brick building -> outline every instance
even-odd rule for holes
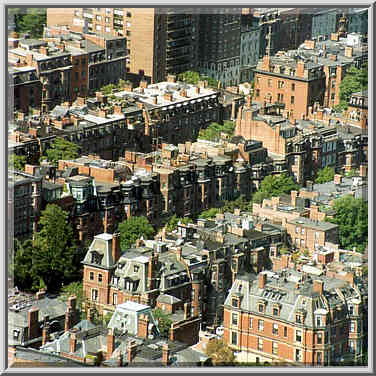
[[[41,209],[42,178],[35,177],[26,173],[10,170],[8,173],[8,211],[9,215],[12,220],[10,224],[10,230],[14,238],[20,239],[24,239],[29,237],[36,231]]]
[[[368,91],[363,91],[352,94],[348,104],[346,120],[352,125],[354,125],[366,130],[368,129]]]
[[[125,66],[126,72],[137,82],[144,78],[153,83],[165,80],[169,73],[180,73],[193,68],[197,59],[198,19],[193,15],[194,11],[190,9],[156,8],[70,8],[70,17],[60,19],[60,8],[50,8],[47,12],[47,26],[62,25],[67,25],[78,33],[84,31],[102,35],[106,33],[123,36],[127,38],[127,58]]]
[[[356,361],[361,359],[365,340],[364,309],[367,303],[366,288],[358,282],[351,284],[345,281],[297,272],[287,268],[285,272],[267,274],[266,272],[260,273],[257,278],[244,275],[236,279],[226,299],[224,307],[224,338],[227,343],[237,354],[237,360],[258,363],[293,363],[300,366],[333,365],[340,364],[342,359]]]
[[[256,101],[277,104],[284,109],[296,119],[302,119],[302,117],[307,115],[308,107],[312,105],[316,102],[323,103],[325,88],[325,75],[322,65],[312,62],[306,62],[303,60],[296,60],[283,53],[278,53],[277,55],[271,56],[266,55],[257,65],[255,71],[255,77],[254,98]]]
[[[331,223],[308,219],[303,217],[287,221],[286,228],[288,234],[291,240],[290,244],[301,250],[307,249],[311,253],[320,246],[324,246],[326,242],[330,242],[336,244],[339,242],[339,230],[337,225]]]

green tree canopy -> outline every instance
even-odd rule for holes
[[[205,352],[208,357],[210,357],[214,366],[229,366],[234,365],[235,359],[234,353],[230,347],[222,340],[214,339],[216,340],[211,341],[207,344]]]
[[[234,200],[229,201],[225,201],[223,206],[221,209],[223,213],[228,212],[234,213],[235,209],[240,209],[240,211],[252,211],[252,207],[250,202],[246,200],[244,195],[240,196]]]
[[[211,208],[207,210],[201,212],[199,216],[200,219],[206,219],[213,218],[217,215],[215,214],[221,213],[221,209],[219,208]]]
[[[259,191],[263,192],[263,193],[268,195],[267,197],[279,196],[284,193],[287,194],[294,190],[299,190],[299,185],[294,182],[293,179],[285,174],[278,175],[280,176],[274,175],[270,175],[264,178],[261,183]]]
[[[22,291],[31,291],[33,292],[39,290],[40,279],[38,276],[32,273],[33,259],[33,245],[32,240],[28,239],[23,242],[15,239],[14,244],[14,258],[12,264],[12,271],[14,278],[14,285],[18,287]]]
[[[210,77],[200,75],[198,72],[194,71],[188,71],[178,74],[178,80],[180,80],[188,83],[193,85],[197,85],[199,81],[204,81],[204,80],[208,81],[208,85],[213,87],[217,87],[218,85],[218,81]]]
[[[46,8],[9,8],[8,13],[9,18],[11,22],[14,21],[15,25],[15,31],[19,33],[29,33],[32,38],[39,38],[43,36],[43,27],[46,23]]]
[[[24,167],[27,162],[27,160],[26,156],[14,154],[10,154],[8,158],[8,168],[11,169],[21,171],[23,172],[24,171]]]
[[[179,222],[186,225],[189,223],[192,223],[192,219],[188,217],[180,218],[182,217],[177,217],[175,213],[169,220],[166,225],[166,231],[169,232],[170,232],[176,229],[178,225]]]
[[[340,104],[335,108],[340,111],[347,108],[347,105],[351,95],[356,92],[367,89],[368,85],[368,64],[366,64],[359,69],[354,66],[352,66],[347,70],[344,78],[341,82],[340,87]]]
[[[122,250],[130,248],[141,236],[147,239],[152,237],[155,233],[155,230],[146,217],[142,216],[135,216],[128,219],[122,222],[118,226],[118,230],[120,233],[120,243]]]
[[[329,222],[339,225],[339,234],[340,246],[345,249],[352,249],[354,246],[358,252],[364,252],[365,249],[368,243],[368,205],[362,198],[355,198],[349,194],[336,200],[335,201],[333,207],[336,213],[334,217],[327,220]]]
[[[332,167],[328,166],[325,167],[317,172],[317,176],[314,182],[319,184],[328,182],[333,181],[335,173],[334,169]]]
[[[235,127],[235,123],[232,121],[224,121],[223,125],[219,124],[215,122],[211,123],[206,129],[201,129],[199,133],[199,138],[202,139],[212,141],[216,141],[220,140],[221,136],[221,133],[228,134],[226,135],[232,136],[234,133]]]
[[[74,242],[73,230],[68,220],[68,213],[56,205],[50,203],[42,213],[39,223],[41,227],[40,231],[35,234],[35,238],[32,254],[33,258],[32,273],[36,276],[41,277],[48,290],[53,291],[58,291],[63,283],[67,283],[77,276],[79,265],[75,257],[78,252]]]
[[[74,295],[77,299],[77,307],[81,312],[82,310],[82,305],[85,301],[86,299],[83,288],[83,284],[82,281],[75,281],[77,282],[72,282],[69,284],[63,286],[60,291],[59,300],[66,302],[70,296]]]
[[[40,158],[42,159],[46,158],[57,167],[59,160],[70,160],[74,159],[78,157],[79,147],[77,144],[73,143],[62,138],[56,138],[51,145],[51,147],[46,150],[45,155]]]
[[[171,327],[172,322],[171,317],[171,315],[164,312],[164,311],[159,308],[155,308],[153,311],[153,316],[158,322],[158,326],[161,336],[165,338],[169,338],[169,331]]]

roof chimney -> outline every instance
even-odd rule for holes
[[[334,184],[339,185],[342,183],[342,176],[338,174],[335,174],[334,177]]]
[[[164,366],[168,366],[169,362],[169,347],[167,343],[166,343],[162,345],[162,363]]]
[[[267,275],[264,273],[260,273],[258,277],[258,286],[260,289],[264,289],[267,281]]]
[[[128,344],[128,363],[132,363],[133,360],[136,354],[137,346],[137,344],[135,340],[131,340]]]
[[[189,303],[185,303],[184,306],[184,319],[188,319],[191,315],[191,304]]]
[[[324,282],[320,280],[314,280],[313,283],[313,292],[320,293],[318,294],[323,295],[324,287]]]
[[[110,356],[112,355],[115,349],[115,338],[113,329],[109,329],[107,336],[107,355]]]
[[[120,256],[120,233],[115,233],[113,234],[112,243],[112,255],[113,263],[115,263],[119,260]]]
[[[71,332],[70,335],[69,349],[70,353],[74,353],[76,352],[77,342],[76,334],[75,332]]]

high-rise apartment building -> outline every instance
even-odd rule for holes
[[[48,8],[47,13],[47,22],[48,26],[67,24],[77,31],[82,32],[125,36],[127,40],[127,49],[128,57],[126,61],[126,70],[130,77],[134,76],[146,78],[153,83],[163,81],[169,73],[179,73],[193,69],[197,58],[197,50],[198,34],[197,19],[189,9],[153,8],[71,8],[71,19],[69,23],[66,16],[60,21],[60,8]]]
[[[241,24],[241,8],[212,8],[208,9],[200,9],[201,14],[199,18],[200,22],[199,41],[200,50],[199,61],[199,71],[219,81],[224,85],[229,86],[239,83],[240,69],[240,46]]]

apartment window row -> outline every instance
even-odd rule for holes
[[[92,281],[94,281],[95,278],[93,277],[95,277],[94,272],[90,272],[89,275],[89,279]],[[103,280],[103,276],[100,272],[98,275],[98,281],[100,284]]]

